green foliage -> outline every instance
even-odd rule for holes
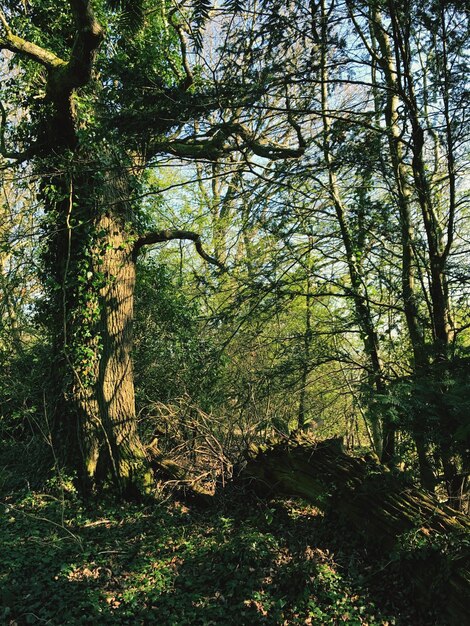
[[[106,0],[106,4],[112,9],[117,10],[119,13],[118,22],[121,29],[127,36],[134,35],[142,29],[145,23],[145,17],[146,3],[142,0],[135,1],[127,0]]]
[[[50,345],[37,342],[29,346],[25,346],[21,353],[14,355],[3,350],[0,353],[0,440],[4,440],[20,438],[34,430],[34,422],[43,411],[46,380],[44,365],[51,357]]]
[[[193,20],[192,37],[195,44],[196,50],[201,51],[203,46],[203,33],[205,26],[209,19],[211,9],[213,8],[213,4],[211,0],[193,0],[192,5],[192,22]]]
[[[373,410],[378,415],[386,415],[401,430],[410,434],[417,433],[426,441],[438,447],[443,441],[450,442],[454,451],[464,454],[470,443],[470,430],[468,418],[470,407],[469,401],[470,381],[470,363],[468,358],[456,358],[449,362],[437,362],[418,375],[397,381],[391,385],[387,395],[374,397]]]
[[[136,297],[135,341],[134,355],[136,367],[136,382],[138,407],[145,406],[148,400],[165,403],[179,398],[185,395],[204,410],[208,412],[220,393],[218,384],[219,372],[222,362],[219,356],[215,339],[209,334],[203,335],[198,303],[183,292],[182,287],[166,267],[150,259],[139,263]]]
[[[301,503],[270,503],[273,520],[267,523],[265,505],[251,501],[233,499],[201,513],[178,503],[148,507],[102,502],[87,508],[77,498],[70,496],[56,498],[46,494],[29,493],[20,500],[0,504],[0,541],[5,548],[0,569],[0,619],[20,625],[47,622],[53,626],[64,624],[120,624],[127,625],[156,623],[169,626],[227,624],[238,626],[260,624],[327,624],[425,626],[441,624],[427,611],[415,610],[407,597],[396,593],[396,581],[389,579],[386,593],[376,593],[389,574],[381,575],[380,564],[376,564],[376,588],[367,584],[360,571],[371,566],[349,538],[349,545],[334,543],[334,527],[328,526],[316,512]],[[333,557],[332,549],[338,549],[338,556]]]

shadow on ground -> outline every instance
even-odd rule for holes
[[[39,624],[61,626],[65,624],[191,626],[218,624],[240,626],[262,624],[319,624],[423,626],[444,625],[433,613],[415,605],[413,593],[396,563],[382,561],[362,547],[357,537],[331,519],[327,520],[314,509],[300,502],[263,502],[241,493],[222,498],[204,510],[174,502],[149,507],[101,503],[87,508],[75,498],[62,499],[28,493],[20,502],[1,506],[0,531],[3,558],[0,567],[0,622],[12,626]]]

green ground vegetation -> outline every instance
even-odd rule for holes
[[[101,624],[191,626],[217,624],[249,625],[265,624],[425,626],[445,624],[434,611],[432,602],[425,608],[416,604],[412,587],[408,584],[400,558],[384,561],[362,547],[350,531],[302,501],[262,501],[240,489],[232,488],[206,505],[172,496],[150,504],[132,504],[106,500],[84,503],[64,479],[59,479],[43,492],[24,491],[21,495],[3,497],[0,512],[0,542],[2,549],[0,572],[0,622],[11,626],[27,624]]]

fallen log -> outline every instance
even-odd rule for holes
[[[411,485],[404,476],[386,469],[371,458],[356,458],[344,453],[340,439],[317,442],[302,435],[285,441],[251,451],[243,475],[258,492],[267,495],[299,496],[311,502],[324,511],[334,510],[344,520],[362,534],[366,541],[392,553],[412,567],[412,574],[424,594],[444,592],[450,623],[459,626],[470,623],[470,521],[466,516],[437,501],[432,495]]]

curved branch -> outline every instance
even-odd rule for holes
[[[7,49],[19,55],[30,59],[44,66],[47,72],[46,99],[54,104],[54,116],[49,121],[49,127],[44,135],[40,149],[54,150],[59,145],[73,148],[77,143],[76,126],[76,113],[71,101],[72,91],[84,86],[91,80],[94,60],[99,46],[104,36],[104,32],[93,11],[91,0],[69,0],[69,6],[75,23],[75,36],[68,60],[60,58],[52,52],[15,35],[9,25],[4,13],[0,10],[0,49]],[[5,118],[2,112],[2,143],[0,152],[6,157],[20,160],[23,155],[8,153],[3,142]],[[34,151],[31,147],[28,156],[34,156]]]
[[[304,154],[307,144],[301,135],[299,126],[291,118],[289,122],[296,132],[299,140],[299,147],[292,148],[272,141],[262,136],[258,137],[250,129],[238,122],[229,122],[213,126],[205,136],[211,135],[205,139],[192,136],[177,140],[155,141],[150,144],[148,150],[150,154],[167,153],[183,158],[201,159],[215,161],[235,151],[249,150],[255,155],[269,160],[294,159],[300,158]],[[230,137],[236,141],[231,144],[227,141]]]
[[[217,133],[212,137],[208,139],[199,139],[193,136],[178,140],[152,141],[149,145],[147,152],[149,155],[166,154],[171,154],[179,158],[185,158],[201,160],[215,161],[222,158],[230,151],[229,147],[224,146],[224,138],[221,133]]]
[[[48,92],[55,97],[68,97],[73,89],[84,85],[90,80],[94,57],[104,35],[103,29],[95,17],[90,0],[70,0],[70,5],[77,29],[69,60],[64,60],[52,52],[14,34],[9,25],[4,13],[0,10],[0,23],[3,28],[3,34],[0,38],[0,49],[6,49],[26,57],[44,66],[49,71],[48,84]]]
[[[187,42],[183,27],[178,23],[177,18],[175,19],[175,15],[178,9],[175,6],[168,14],[168,20],[175,31],[180,42],[181,60],[185,74],[185,78],[181,81],[180,87],[183,91],[187,91],[194,83],[194,77],[188,61]]]
[[[286,87],[286,96],[285,94],[286,104],[287,118],[288,122],[294,130],[297,136],[298,144],[300,149],[304,152],[307,146],[307,142],[302,134],[302,130],[300,125],[294,118],[293,113],[294,113],[291,107],[291,102],[289,94],[287,84]]]
[[[134,257],[136,257],[142,248],[147,245],[175,240],[189,240],[194,242],[198,254],[206,261],[218,267],[223,270],[225,269],[224,265],[215,258],[207,254],[203,249],[200,235],[192,231],[174,229],[170,230],[166,230],[156,231],[145,234],[136,241],[134,245]]]
[[[222,125],[221,129],[230,135],[241,138],[247,147],[256,155],[270,160],[274,160],[294,158],[299,158],[305,153],[305,142],[299,133],[299,129],[296,129],[300,142],[298,147],[292,148],[285,146],[261,137],[257,138],[253,132],[240,123],[235,122]],[[289,120],[292,126],[295,127],[291,120]]]

